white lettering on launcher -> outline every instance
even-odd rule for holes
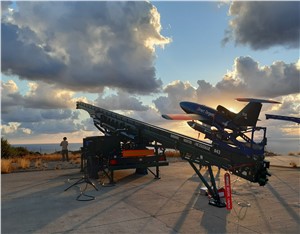
[[[197,143],[197,141],[194,145],[199,148],[204,149],[208,151],[210,151],[210,147],[203,144]]]
[[[171,138],[179,140],[179,137],[175,135],[171,134],[170,136]]]
[[[192,141],[187,139],[182,140],[186,143],[191,144],[192,144]]]

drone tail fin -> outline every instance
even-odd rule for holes
[[[262,104],[259,102],[249,102],[236,116],[233,121],[236,125],[241,126],[256,126],[257,121],[262,107]]]

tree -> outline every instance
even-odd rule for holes
[[[1,158],[8,158],[10,157],[13,150],[11,146],[8,142],[7,140],[2,137],[1,138]]]
[[[24,156],[32,153],[27,148],[23,147],[15,147],[11,146],[7,140],[2,137],[1,138],[1,158],[19,157],[23,157]]]

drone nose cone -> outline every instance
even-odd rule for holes
[[[189,105],[189,102],[187,102],[183,101],[185,102],[180,102],[180,107],[183,108]]]
[[[195,103],[184,101],[185,102],[180,102],[180,107],[187,113],[194,113],[195,109]]]
[[[193,121],[188,121],[187,124],[192,128],[196,127],[195,126],[195,122]]]
[[[180,102],[180,107],[186,112],[190,112],[188,111],[189,109],[189,102],[187,102],[183,101],[185,102]]]

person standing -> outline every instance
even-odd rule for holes
[[[65,160],[69,161],[68,156],[68,142],[66,137],[64,137],[62,143],[61,141],[60,145],[62,148],[62,152],[61,150],[62,156],[62,161],[66,161]]]

